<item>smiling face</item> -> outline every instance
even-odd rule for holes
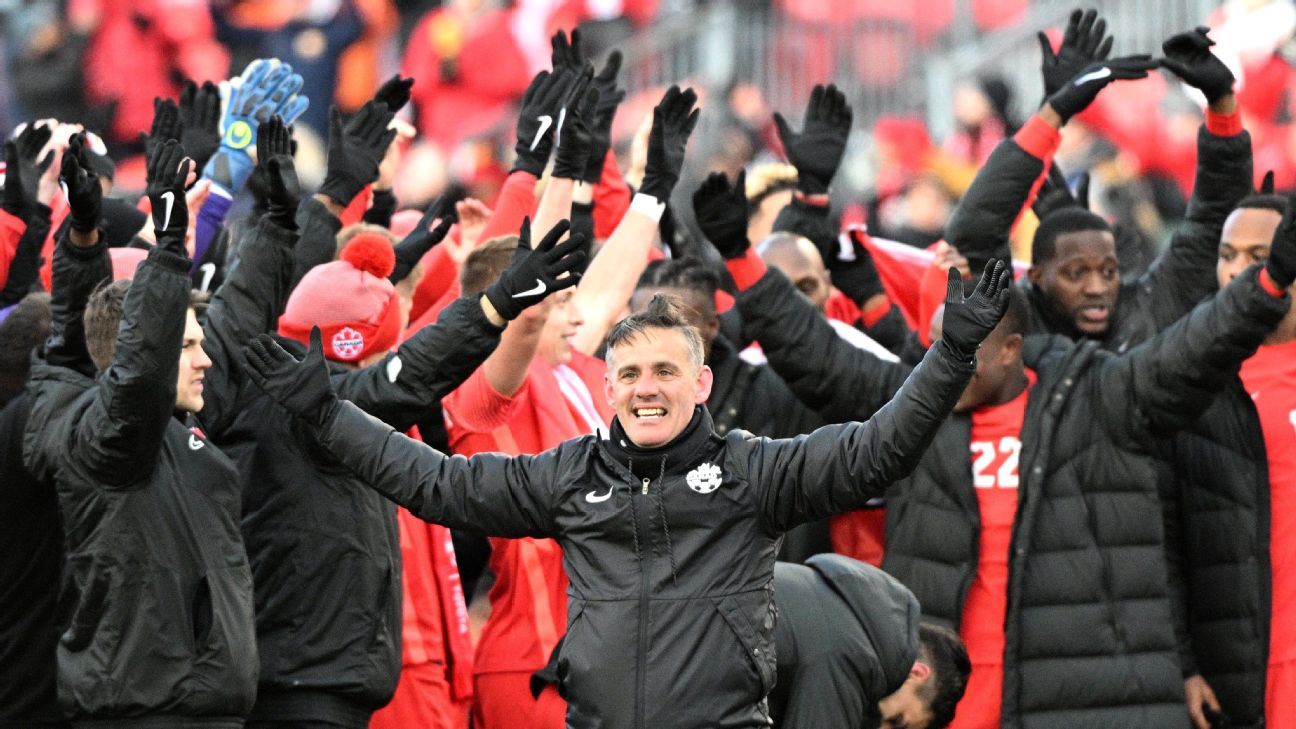
[[[1120,278],[1114,237],[1110,232],[1101,230],[1080,230],[1057,235],[1055,242],[1055,255],[1046,262],[1032,267],[1029,273],[1030,280],[1048,297],[1056,312],[1087,336],[1100,336],[1106,332],[1118,297]]]
[[[610,347],[607,353],[606,395],[622,427],[632,442],[639,447],[650,448],[667,444],[684,430],[692,418],[695,406],[705,402],[711,391],[712,375],[710,368],[700,364],[700,352],[693,354],[683,330],[650,326]]]
[[[175,406],[177,410],[194,413],[201,411],[204,404],[203,395],[203,379],[206,370],[212,366],[212,361],[203,348],[204,334],[191,307],[187,312],[185,329],[179,363]]]

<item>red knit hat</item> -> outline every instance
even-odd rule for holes
[[[397,344],[400,332],[400,303],[393,286],[387,279],[395,265],[394,251],[389,240],[375,233],[359,233],[347,244],[339,260],[312,268],[293,291],[279,322],[279,334],[304,343],[308,343],[311,327],[318,326],[321,330],[325,357],[333,361],[356,362],[374,353],[389,350]]]

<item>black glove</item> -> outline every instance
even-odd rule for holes
[[[144,146],[144,152],[146,160],[152,158],[160,146],[168,140],[180,140],[182,129],[178,107],[173,100],[154,97],[154,114],[150,130],[147,134],[141,133],[140,138]]]
[[[814,87],[806,113],[803,131],[799,134],[793,132],[780,113],[774,113],[774,119],[787,156],[798,172],[798,189],[807,194],[826,194],[844,153],[852,122],[852,109],[841,92],[832,84],[826,87],[818,84]]]
[[[1032,209],[1040,220],[1056,210],[1072,207],[1088,209],[1089,173],[1082,173],[1076,194],[1072,193],[1062,172],[1056,164],[1052,164],[1035,200],[1032,204]]]
[[[885,294],[885,290],[875,265],[869,252],[855,236],[846,231],[838,239],[839,244],[825,258],[825,262],[830,272],[833,285],[840,290],[859,306],[863,306],[870,299],[879,294]],[[849,241],[849,248],[843,249],[840,240]]]
[[[951,267],[948,273],[947,292],[942,323],[942,339],[957,357],[971,359],[982,342],[998,324],[1007,310],[1012,282],[1011,268],[998,259],[991,259],[987,263],[982,276],[971,296],[964,299],[963,282],[957,269]]]
[[[539,177],[543,172],[553,147],[554,131],[563,102],[571,86],[577,79],[576,74],[564,70],[552,72],[541,71],[532,81],[523,97],[516,128],[517,140],[515,147],[516,159],[513,169],[524,171]]]
[[[712,172],[693,194],[693,205],[695,218],[704,236],[712,243],[724,259],[734,259],[743,257],[750,246],[747,235],[748,223],[748,205],[745,193],[745,170],[739,173],[736,184],[731,185],[723,172]]]
[[[403,280],[428,251],[444,240],[451,227],[457,221],[452,196],[443,195],[430,204],[417,224],[403,240],[395,246],[395,266],[388,279],[394,284]],[[442,220],[436,227],[429,230],[429,226],[438,218]]]
[[[550,230],[538,247],[533,250],[530,244],[530,218],[525,218],[519,236],[518,247],[512,262],[496,282],[486,290],[485,296],[501,318],[512,321],[524,310],[556,292],[576,285],[580,278],[579,272],[585,260],[583,236],[574,235],[560,245],[555,244],[569,229],[568,221],[562,220]]]
[[[570,43],[566,32],[560,29],[551,38],[551,63],[554,73],[565,69],[576,72],[581,70],[585,63],[585,59],[581,49],[580,34],[579,29],[573,29],[570,36]]]
[[[41,178],[51,165],[55,154],[51,149],[38,163],[37,157],[48,142],[52,135],[52,126],[28,124],[12,141],[16,153],[11,159],[6,146],[6,174],[5,209],[15,215],[22,217],[25,212],[33,211],[38,201],[37,196]],[[11,209],[14,202],[21,206]],[[15,186],[13,190],[9,190],[10,183]]]
[[[397,132],[388,127],[394,116],[384,103],[370,100],[344,124],[336,107],[331,108],[326,178],[318,191],[345,207],[366,186],[378,178],[380,164]]]
[[[414,78],[403,79],[397,74],[382,84],[374,96],[375,101],[384,103],[393,114],[399,111],[409,102]]]
[[[185,184],[192,167],[192,161],[185,157],[183,148],[177,140],[170,140],[159,146],[147,161],[148,166],[146,191],[151,203],[151,214],[158,247],[186,257],[185,239],[188,229],[188,209],[185,194]]]
[[[585,119],[591,130],[591,145],[585,168],[580,179],[592,185],[601,181],[604,162],[611,144],[611,131],[617,108],[626,96],[625,90],[617,88],[616,81],[622,62],[622,55],[620,51],[612,51],[604,67],[593,79],[590,87],[598,92],[598,99],[591,118]]]
[[[1233,93],[1234,76],[1226,65],[1208,49],[1215,43],[1206,36],[1210,29],[1200,25],[1194,30],[1178,34],[1166,40],[1162,46],[1164,57],[1160,61],[1161,66],[1171,71],[1185,82],[1201,91],[1209,103],[1213,103]]]
[[[555,178],[578,180],[582,178],[593,147],[593,133],[590,128],[590,120],[594,118],[599,98],[599,90],[586,87],[583,98],[576,102],[570,109],[566,109],[551,175]]]
[[[1271,280],[1280,288],[1288,289],[1296,278],[1296,194],[1288,198],[1286,209],[1281,222],[1273,236],[1265,268]]]
[[[1041,31],[1038,36],[1042,54],[1042,73],[1046,99],[1053,94],[1093,62],[1106,60],[1109,56],[1114,39],[1106,34],[1106,21],[1098,16],[1096,10],[1082,11],[1077,9],[1072,12],[1059,50],[1054,53],[1047,34]]]
[[[70,223],[73,230],[85,233],[97,230],[100,224],[103,192],[86,148],[85,132],[81,132],[73,136],[63,154],[60,175],[70,210]]]
[[[299,361],[267,334],[259,334],[244,349],[245,367],[250,379],[270,397],[295,417],[315,425],[322,424],[328,414],[338,401],[331,384],[328,368],[323,355],[322,339],[319,327],[312,327],[308,349],[303,359]]]
[[[5,180],[2,199],[0,197],[0,209],[18,218],[25,218],[25,213],[27,209],[27,202],[21,173],[19,171],[20,164],[17,143],[12,140],[5,142]]]
[[[1101,90],[1114,81],[1145,78],[1150,70],[1157,67],[1157,62],[1147,55],[1134,55],[1094,63],[1085,67],[1082,72],[1066,83],[1057,91],[1048,97],[1047,102],[1058,114],[1064,122],[1090,105]]]
[[[202,169],[219,148],[221,140],[219,125],[221,114],[221,101],[219,88],[209,80],[199,86],[192,81],[186,81],[179,100],[179,117],[181,128],[179,139],[186,155],[194,160],[197,169]]]
[[[660,103],[654,108],[652,125],[649,136],[646,168],[639,192],[653,197],[660,203],[667,202],[675,185],[678,181],[689,137],[697,123],[699,110],[693,108],[698,96],[691,88],[681,91],[677,85],[672,85],[665,93]]]
[[[301,186],[296,173],[292,150],[291,132],[277,113],[267,121],[258,125],[256,143],[258,162],[258,168],[252,177],[259,177],[264,184],[264,202],[267,212],[276,224],[288,230],[297,230],[296,215],[302,194]]]

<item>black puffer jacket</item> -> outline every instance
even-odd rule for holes
[[[67,559],[64,605],[68,615],[58,646],[59,697],[65,713],[73,718],[129,727],[241,727],[255,696],[257,657],[253,628],[252,580],[238,527],[240,495],[233,464],[215,446],[173,416],[180,351],[189,291],[189,260],[155,249],[138,268],[128,295],[112,364],[95,381],[68,369],[37,362],[29,385],[32,407],[25,435],[24,458],[32,474],[56,484],[63,513]]]
[[[1217,289],[1215,267],[1220,234],[1227,216],[1252,189],[1252,159],[1249,133],[1224,138],[1210,133],[1204,125],[1199,129],[1196,177],[1184,224],[1173,235],[1169,245],[1142,277],[1122,282],[1110,326],[1100,343],[1104,348],[1122,353],[1172,324]],[[973,271],[980,271],[989,258],[1008,259],[1008,234],[1043,169],[1043,161],[1027,152],[1013,139],[1005,139],[996,148],[947,222],[945,237],[966,256]],[[1082,338],[1072,323],[1063,319],[1037,289],[1026,282],[1028,318],[1027,334],[1062,334],[1075,339]]]
[[[1026,362],[1040,377],[1030,393],[1022,433],[1020,505],[1012,542],[1002,723],[1006,727],[1186,727],[1187,721],[1167,581],[1153,436],[1181,428],[1201,414],[1213,395],[1283,316],[1289,300],[1271,298],[1258,287],[1254,269],[1215,298],[1150,341],[1121,357],[1099,349],[1096,342],[1075,344],[1059,336],[1027,338]],[[979,517],[969,458],[970,417],[956,414],[945,422],[913,475],[887,490],[886,569],[915,591],[926,617],[957,629],[978,560]],[[840,417],[853,406],[863,418],[885,398],[906,369],[838,344],[830,329],[818,325],[812,306],[795,307],[796,316],[762,320],[757,311],[789,312],[767,304],[793,291],[787,280],[772,271],[737,300],[774,367],[807,403],[819,405],[827,417]],[[805,358],[804,351],[824,352],[823,357]]]
[[[327,721],[354,727],[367,727],[370,714],[391,700],[401,666],[401,563],[395,509],[328,454],[314,447],[282,409],[244,377],[240,351],[255,334],[270,331],[287,298],[295,260],[301,260],[302,251],[293,249],[298,236],[263,218],[240,245],[240,258],[210,306],[205,331],[213,365],[207,376],[207,404],[199,418],[211,438],[234,460],[244,485],[242,527],[256,586],[257,637],[261,650],[260,687],[251,719],[271,721]],[[334,385],[342,396],[404,431],[463,380],[494,350],[500,331],[486,320],[478,301],[464,299],[450,305],[435,326],[425,328],[380,362],[361,370],[334,367]],[[298,342],[284,340],[282,344],[300,356],[304,349]]]
[[[774,724],[782,729],[863,729],[878,726],[878,701],[900,689],[918,656],[920,607],[913,593],[884,571],[841,555],[824,554],[813,557],[803,566],[779,562],[775,567],[775,596],[779,617],[775,632],[778,681],[769,699]]]
[[[567,636],[557,666],[568,701],[568,725],[576,728],[767,727],[766,695],[774,683],[772,582],[775,550],[780,534],[795,524],[860,506],[911,468],[970,377],[972,364],[956,360],[944,345],[934,347],[896,397],[869,422],[829,426],[791,440],[760,439],[738,431],[716,436],[706,408],[700,408],[684,434],[663,448],[641,451],[618,440],[619,424],[614,421],[612,441],[584,436],[537,455],[511,458],[493,454],[448,458],[389,429],[345,401],[332,408],[316,432],[321,446],[379,491],[425,520],[507,537],[547,537],[559,540],[570,582]]]

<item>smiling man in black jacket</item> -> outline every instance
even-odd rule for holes
[[[764,727],[769,723],[765,698],[774,683],[772,574],[780,534],[798,523],[858,507],[911,469],[970,378],[976,347],[1003,315],[1007,274],[999,263],[989,268],[977,291],[965,302],[960,284],[952,287],[944,324],[951,337],[932,349],[893,401],[868,422],[828,426],[792,440],[762,440],[737,431],[719,437],[704,406],[713,378],[703,363],[701,338],[664,296],[614,327],[608,338],[607,397],[618,412],[608,441],[586,436],[535,456],[447,457],[393,431],[334,395],[317,345],[302,364],[266,336],[248,347],[249,376],[288,409],[323,448],[375,489],[425,520],[510,537],[550,537],[560,541],[570,582],[568,632],[556,669],[568,702],[568,726],[619,729],[654,727]]]

